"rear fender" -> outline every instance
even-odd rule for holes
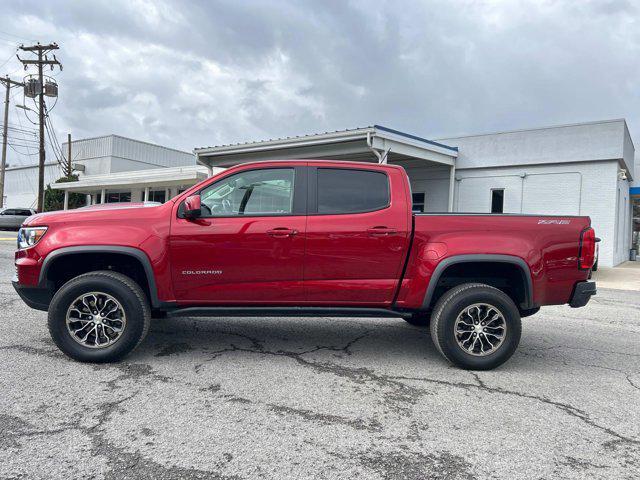
[[[517,266],[522,276],[525,286],[525,300],[519,305],[522,310],[537,308],[533,301],[533,286],[531,274],[529,266],[522,258],[510,255],[488,254],[468,254],[448,257],[438,263],[429,281],[422,305],[422,309],[426,310],[433,307],[432,303],[435,290],[442,275],[448,267],[456,264],[469,263],[507,263]]]

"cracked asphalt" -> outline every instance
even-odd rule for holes
[[[452,368],[436,353],[426,330],[392,319],[254,318],[155,320],[146,341],[122,363],[109,365],[79,364],[68,359],[55,348],[46,330],[46,314],[26,308],[11,287],[13,243],[0,243],[0,343],[0,478],[304,479],[309,478],[434,479],[599,478],[640,478],[640,291],[602,290],[586,308],[550,307],[525,320],[520,348],[509,362],[495,371],[473,373]]]

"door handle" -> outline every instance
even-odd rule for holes
[[[395,229],[384,226],[378,226],[370,228],[366,231],[372,236],[386,236],[391,235],[397,233],[397,230]]]
[[[266,232],[269,235],[276,238],[285,238],[291,236],[295,236],[298,232],[297,230],[284,227],[276,227],[278,228],[271,229]]]

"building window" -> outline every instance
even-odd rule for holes
[[[131,192],[108,192],[106,195],[106,203],[131,202]]]
[[[412,196],[412,203],[413,201],[412,212],[415,213],[423,213],[425,210],[425,193],[421,192],[422,193],[413,193]]]
[[[149,201],[163,203],[166,201],[166,191],[164,190],[153,190],[149,192]]]
[[[491,213],[503,213],[504,207],[504,189],[491,189]]]

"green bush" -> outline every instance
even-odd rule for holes
[[[64,190],[53,189],[50,184],[45,188],[44,203],[44,211],[62,210],[64,206]],[[72,193],[71,191],[69,194],[68,209],[74,209],[80,207],[85,206],[86,202],[86,194]],[[65,176],[55,181],[55,183],[62,183],[78,181],[78,175]]]

